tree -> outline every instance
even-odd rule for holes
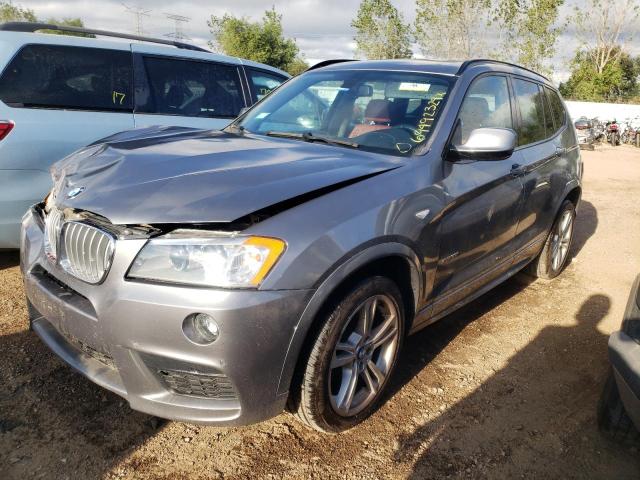
[[[362,0],[356,18],[350,23],[356,30],[355,40],[358,53],[369,59],[381,59],[408,58],[412,57],[410,27],[404,21],[403,17],[389,0]]]
[[[561,29],[556,26],[559,14],[559,9],[565,0],[497,0],[497,14],[494,20],[501,32],[505,32],[502,49],[503,52],[513,52],[509,59],[519,64],[537,71],[547,72],[551,69],[545,64],[555,54],[555,45]]]
[[[307,70],[309,68],[309,64],[306,61],[303,56],[297,56],[286,68],[287,72],[293,76],[300,74]]]
[[[273,8],[266,11],[261,22],[252,22],[245,17],[240,18],[227,14],[221,17],[211,16],[211,19],[207,22],[213,36],[213,41],[209,43],[211,47],[225,54],[244,58],[267,64],[285,70],[292,66],[299,68],[300,64],[298,60],[299,49],[294,40],[285,38],[283,34],[282,17]]]
[[[415,37],[423,55],[429,58],[438,59],[458,59],[488,56],[488,47],[486,42],[488,26],[491,20],[490,15],[491,0],[416,0]]]
[[[23,21],[36,22],[37,19],[33,10],[19,6],[15,6],[11,1],[0,1],[0,23]]]
[[[19,5],[14,5],[11,1],[7,2],[3,1],[0,4],[0,23],[11,22],[42,22],[37,17],[32,9],[25,8]],[[50,18],[45,23],[63,26],[84,27],[83,21],[79,18],[64,18],[60,20],[54,18]],[[77,36],[94,37],[93,35],[78,33],[63,32],[50,30],[43,30],[43,33]]]
[[[77,27],[81,28],[85,27],[83,21],[79,18],[64,18],[60,20],[54,18],[50,18],[45,23],[61,26]],[[45,33],[60,35],[78,36],[81,37],[95,38],[95,35],[82,33],[69,32],[53,30],[43,30],[44,34]]]
[[[572,63],[571,75],[567,82],[560,85],[560,92],[567,98],[577,100],[603,102],[618,102],[631,101],[639,95],[638,78],[640,74],[640,60],[631,58],[628,53],[617,49],[609,53],[616,59],[608,62],[600,72],[598,66],[593,60],[594,53],[589,51],[578,51]]]
[[[638,28],[638,22],[640,9],[638,0],[586,0],[581,9],[576,8],[575,21],[577,35],[584,53],[594,64],[596,72],[602,74],[610,62],[616,62],[624,52],[626,43],[631,41]]]

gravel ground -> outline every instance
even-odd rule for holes
[[[387,401],[367,423],[345,434],[329,437],[308,430],[285,413],[268,422],[245,428],[211,428],[163,421],[132,411],[122,399],[97,387],[64,365],[29,330],[16,254],[0,254],[0,477],[12,479],[35,478],[75,479],[112,478],[168,479],[235,478],[576,478],[640,479],[640,455],[637,448],[620,447],[601,438],[595,426],[595,407],[607,371],[606,346],[608,334],[618,328],[632,280],[640,270],[640,150],[625,146],[600,148],[583,154],[586,167],[583,203],[579,210],[571,265],[553,282],[534,281],[519,275],[453,315],[409,338]]]

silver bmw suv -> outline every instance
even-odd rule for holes
[[[522,269],[546,279],[556,277],[568,261],[576,209],[580,200],[582,165],[575,135],[559,93],[545,77],[515,65],[483,60],[458,63],[411,61],[329,62],[290,80],[220,132],[179,128],[124,132],[82,149],[53,166],[54,187],[46,200],[30,209],[23,219],[21,260],[33,329],[54,352],[91,380],[125,398],[134,409],[171,419],[212,424],[248,424],[276,415],[288,405],[304,422],[321,431],[342,432],[374,412],[398,362],[405,336],[439,320]]]

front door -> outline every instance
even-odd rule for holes
[[[178,58],[137,52],[137,46],[133,45],[136,100],[134,118],[136,129],[158,125],[165,126],[178,126],[207,129],[221,129],[228,125],[247,104],[241,81],[239,65],[192,59]]]
[[[433,290],[433,316],[461,301],[471,293],[499,276],[509,268],[512,254],[512,242],[518,225],[523,189],[520,177],[522,160],[520,152],[515,152],[509,159],[499,160],[445,162],[445,173],[441,186],[449,201],[440,225],[440,250]],[[467,92],[456,123],[458,141],[464,143],[473,129],[484,127],[513,128],[513,115],[507,77],[499,75],[488,75],[476,79]]]

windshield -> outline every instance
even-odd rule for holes
[[[354,70],[338,70],[327,72],[310,72],[292,80],[257,105],[234,125],[251,133],[298,139],[302,141],[314,141],[402,156],[410,155],[418,146],[426,142],[431,135],[449,89],[449,80],[438,76],[409,72]]]

